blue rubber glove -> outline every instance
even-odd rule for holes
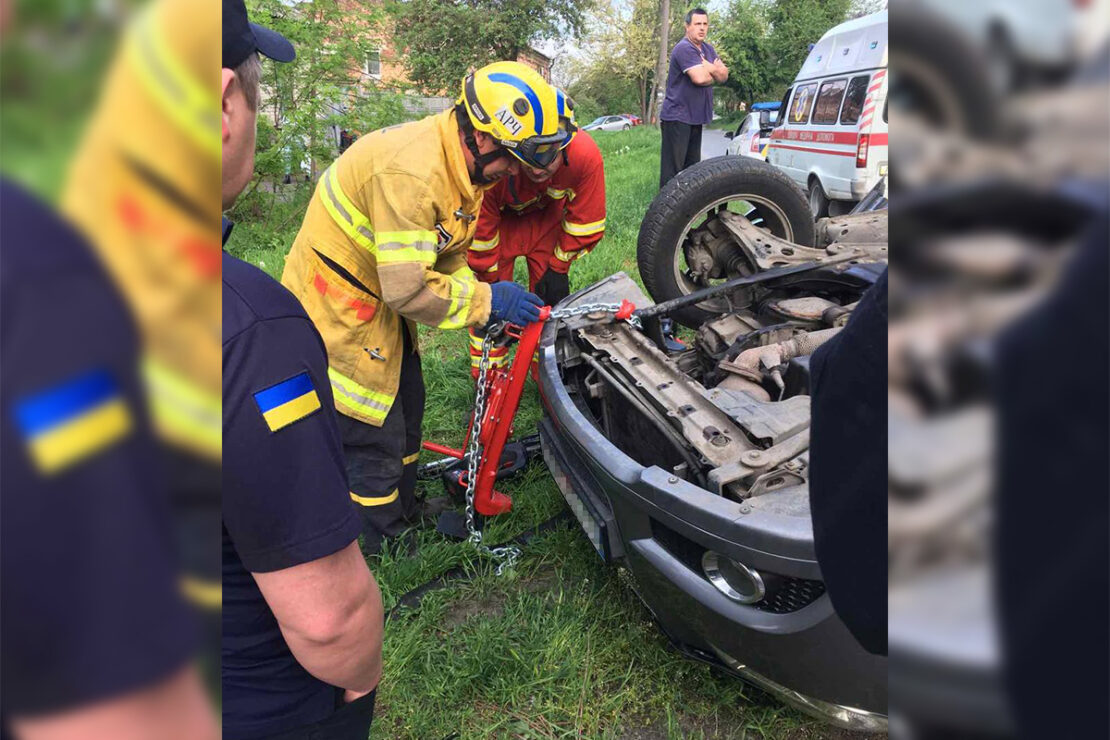
[[[529,292],[517,283],[509,281],[500,281],[491,284],[491,300],[490,323],[504,321],[521,326],[538,321],[540,316],[540,310],[544,305],[540,298],[534,294]]]

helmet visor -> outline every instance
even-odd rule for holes
[[[534,136],[519,142],[515,142],[515,146],[509,145],[508,149],[515,157],[528,166],[540,169],[546,169],[570,142],[576,130],[575,126],[563,117],[560,121],[559,129],[553,134],[546,136]]]

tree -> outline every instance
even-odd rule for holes
[[[259,149],[255,167],[261,178],[274,180],[306,174],[311,180],[321,164],[327,165],[337,154],[336,131],[366,132],[408,119],[396,93],[381,88],[367,76],[363,67],[368,53],[376,45],[374,21],[382,14],[378,3],[373,0],[316,0],[310,3],[289,3],[283,0],[249,0],[251,18],[284,34],[294,45],[298,55],[295,64],[264,64],[262,109],[260,113]]]
[[[769,26],[767,17],[768,3],[764,0],[733,0],[724,14],[710,26],[713,32],[715,47],[729,67],[730,73],[724,88],[732,92],[735,101],[756,102],[781,96],[781,91],[775,91],[772,86],[768,38]]]
[[[860,17],[874,13],[887,8],[887,0],[852,0],[849,17],[854,18]]]
[[[536,39],[577,39],[582,32],[585,15],[592,3],[578,0],[399,0],[391,5],[392,33],[397,49],[405,49],[403,57],[409,76],[416,85],[430,93],[456,93],[461,80],[470,70],[495,61],[513,60]]]
[[[776,0],[766,9],[770,32],[767,40],[769,79],[772,88],[782,92],[790,83],[809,54],[809,44],[816,43],[827,30],[846,20],[852,0]]]
[[[653,26],[657,0],[632,0],[631,5],[605,2],[598,3],[587,24],[593,29],[580,56],[587,61],[578,63],[567,89],[577,104],[576,114],[581,124],[595,116],[607,113],[636,111],[646,121],[650,87],[654,76],[656,56],[656,42]]]
[[[660,107],[668,73],[670,50],[669,43],[670,16],[671,16],[669,0],[660,0],[658,22],[658,55],[655,74],[651,96],[645,119],[653,124],[656,124],[656,115]]]

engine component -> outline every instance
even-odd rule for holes
[[[818,331],[799,334],[793,338],[785,341],[760,347],[755,347],[743,351],[733,359],[726,359],[719,363],[719,368],[725,371],[734,373],[757,382],[767,373],[773,371],[793,358],[810,354],[823,344],[840,332],[841,328],[837,327]]]
[[[887,243],[834,243],[825,248],[806,247],[775,236],[755,225],[739,214],[724,211],[718,214],[718,220],[726,227],[749,260],[761,270],[809,262],[831,262],[835,256],[851,254],[852,258],[861,261],[886,261],[888,254]]]

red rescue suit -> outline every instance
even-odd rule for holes
[[[524,175],[504,178],[484,194],[477,229],[468,257],[470,267],[483,282],[512,279],[512,268],[516,257],[525,256],[528,262],[530,289],[549,268],[561,273],[567,273],[572,262],[590,251],[604,235],[606,212],[603,161],[596,144],[586,132],[579,132],[564,152],[565,161],[548,182],[534,183]]]
[[[503,178],[484,194],[475,236],[468,254],[468,264],[479,280],[487,283],[502,280],[512,280],[516,257],[524,256],[527,261],[531,291],[548,269],[567,274],[572,262],[588,253],[603,238],[606,218],[605,185],[603,162],[598,146],[586,132],[579,131],[565,151],[563,163],[548,182],[535,183],[524,175]],[[482,340],[471,333],[472,372],[476,373]],[[493,364],[503,364],[506,350],[500,349],[492,355]]]

